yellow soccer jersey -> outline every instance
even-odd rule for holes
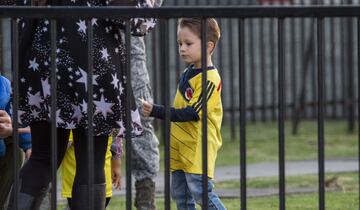
[[[202,100],[202,76],[201,69],[193,69],[191,66],[186,69],[180,79],[173,106],[176,109],[182,109],[188,107],[192,107],[198,115],[199,120],[195,121],[179,122],[171,122],[170,163],[171,171],[182,170],[187,173],[202,174]],[[215,161],[216,159],[218,150],[222,144],[222,139],[220,131],[222,122],[223,114],[221,95],[221,79],[216,67],[208,67],[207,76],[207,88],[208,92],[207,99],[207,119],[208,141],[208,176],[213,179],[214,175]]]
[[[75,176],[76,168],[76,164],[74,148],[74,144],[72,143],[70,147],[67,150],[60,167],[61,171],[62,179],[62,191],[61,195],[66,198],[71,198],[72,196],[72,188]],[[106,197],[111,197],[112,195],[112,190],[111,169],[111,159],[112,155],[110,149],[112,142],[112,137],[110,136],[108,140],[108,146],[106,154],[105,164],[104,171],[105,169],[106,187]],[[71,142],[73,141],[72,132],[70,134],[69,141]]]

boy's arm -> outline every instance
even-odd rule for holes
[[[175,122],[180,122],[197,121],[199,120],[199,116],[198,115],[195,111],[193,107],[188,106],[188,107],[180,109],[176,109],[172,107],[170,109],[170,121]],[[150,116],[161,119],[165,120],[165,107],[161,105],[159,105],[153,104],[153,108],[150,114]]]

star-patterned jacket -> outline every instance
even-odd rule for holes
[[[87,27],[85,19],[77,18],[72,19],[62,18],[57,20],[56,59],[57,94],[56,116],[50,116],[51,110],[50,78],[51,72],[50,22],[48,19],[32,20],[19,18],[17,22],[19,27],[20,46],[19,61],[19,121],[20,125],[24,127],[35,121],[49,121],[56,118],[57,127],[71,129],[82,127],[87,128],[88,88],[87,80],[88,68],[87,35]],[[140,118],[132,96],[125,96],[126,90],[126,75],[124,69],[125,57],[125,48],[117,28],[122,27],[123,21],[117,20],[92,18],[91,23],[93,27],[93,76],[92,80],[93,94],[93,124],[95,135],[109,135],[114,127],[124,131],[125,119],[125,100],[132,100],[131,115],[133,120],[132,127],[135,135],[140,133],[141,127]],[[95,7],[111,5],[114,0],[48,0],[51,5],[62,6],[83,6]],[[154,19],[135,18],[131,20],[131,30],[133,35],[144,35],[156,24]],[[21,6],[30,5],[30,0],[4,0],[0,4]],[[152,0],[135,0],[135,7],[153,7]]]

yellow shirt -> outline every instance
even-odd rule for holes
[[[61,165],[60,167],[62,175],[62,191],[61,195],[66,198],[71,198],[72,196],[72,188],[74,180],[76,169],[76,165],[74,149],[74,144],[72,143],[70,147],[67,150]],[[111,159],[112,155],[110,149],[112,142],[112,137],[110,136],[108,140],[108,145],[106,155],[105,164],[104,171],[105,169],[106,187],[106,197],[111,197],[112,195],[112,190],[111,169]],[[73,141],[72,132],[70,134],[69,141],[71,142]]]
[[[198,121],[178,122],[172,122],[171,125],[170,160],[170,167],[172,171],[178,170],[182,170],[187,173],[202,174],[202,102],[202,90],[201,86],[202,82],[202,76],[201,69],[193,69],[189,66],[184,72],[179,81],[179,83],[173,106],[176,109],[186,108],[188,106],[192,106],[200,118]],[[222,121],[223,113],[221,97],[221,79],[217,70],[213,67],[208,67],[207,76],[207,88],[208,92],[207,99],[207,127],[208,133],[207,137],[208,141],[208,176],[213,179],[216,158],[218,149],[222,146],[222,139],[220,131]]]

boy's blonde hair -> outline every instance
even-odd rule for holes
[[[217,22],[214,18],[207,18],[206,22],[207,26],[206,33],[208,43],[210,41],[214,43],[215,46],[221,36],[220,29]],[[183,27],[187,27],[195,34],[201,39],[201,19],[199,18],[180,18],[178,22],[178,26],[181,28]]]

